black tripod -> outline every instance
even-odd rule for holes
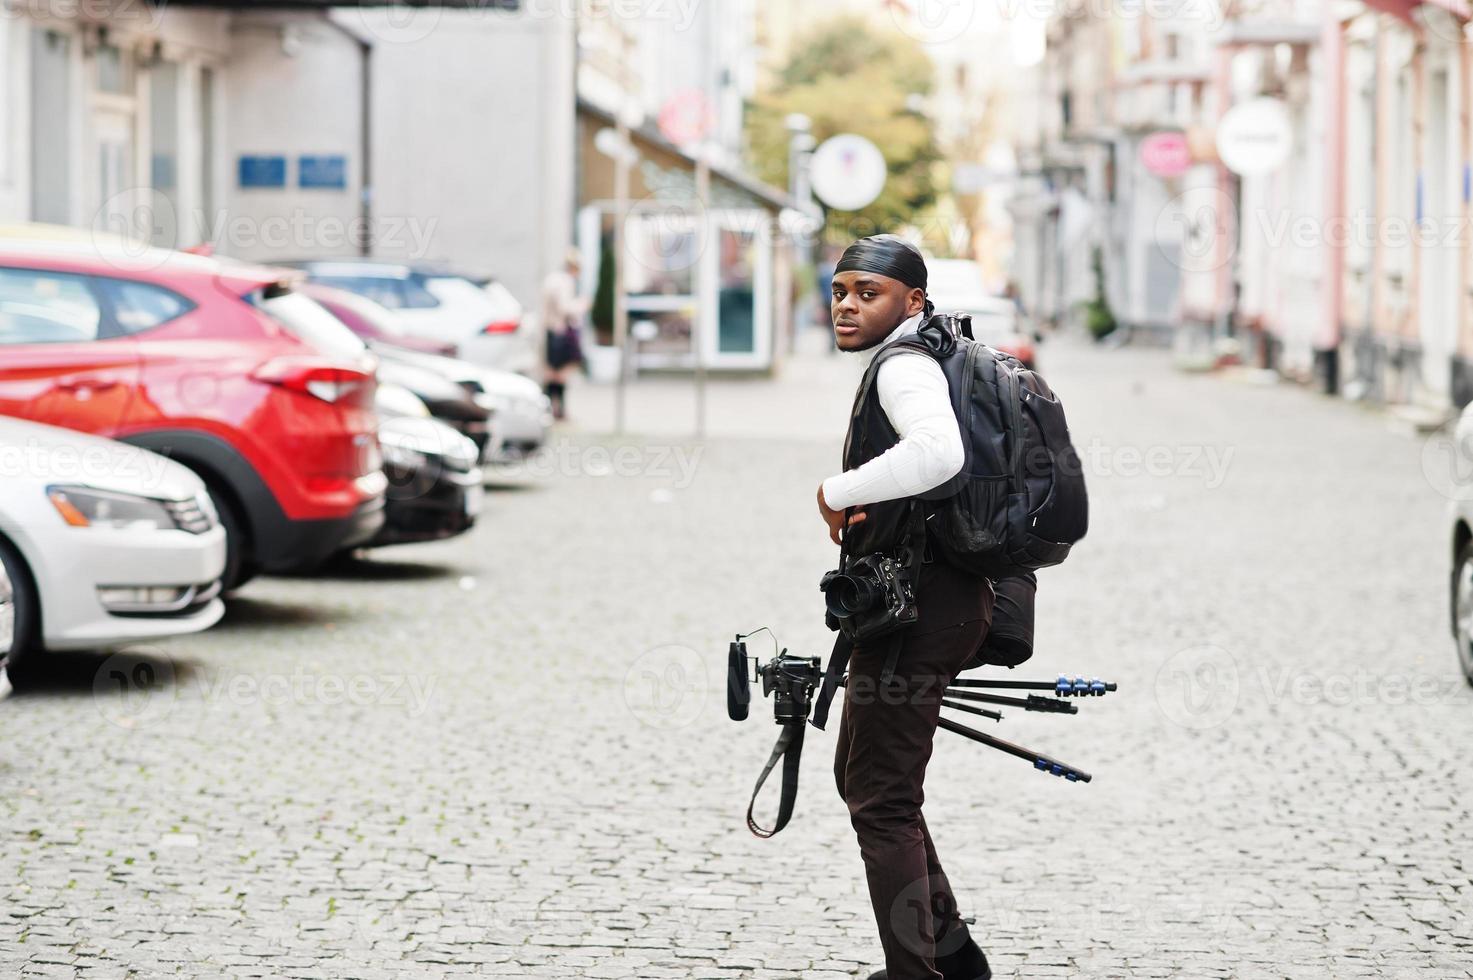
[[[973,701],[1023,708],[1028,711],[1076,715],[1079,707],[1063,698],[1097,697],[1117,690],[1117,684],[1094,679],[1072,678],[1061,674],[1054,683],[1010,680],[955,680],[945,692],[956,700],[943,699],[942,706],[1001,720],[1001,712],[978,709],[960,701]],[[1076,782],[1091,782],[1091,774],[1037,751],[995,737],[943,717],[938,726],[1032,763],[1035,769]],[[1022,697],[976,693],[973,689],[1052,691],[1054,699],[1032,694]]]
[[[1074,715],[1078,713],[1078,706],[1062,698],[1097,697],[1117,690],[1117,685],[1096,679],[1070,678],[1061,674],[1054,683],[1007,680],[956,680],[945,690],[942,706],[999,721],[1004,717],[1001,712],[979,708],[963,702],[976,702],[1021,708],[1028,711]],[[1039,752],[996,737],[942,716],[938,723],[939,727],[1032,763],[1035,769],[1076,782],[1090,782],[1092,778],[1089,773]],[[1032,694],[1023,697],[978,693],[973,689],[1003,689],[1053,692],[1055,699]]]

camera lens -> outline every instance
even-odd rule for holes
[[[829,583],[825,594],[827,610],[837,618],[843,619],[870,610],[878,604],[880,597],[876,584],[866,579],[848,575],[837,575]]]

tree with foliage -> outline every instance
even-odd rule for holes
[[[1118,324],[1106,296],[1102,249],[1097,246],[1092,250],[1092,270],[1094,278],[1095,296],[1084,304],[1087,328],[1095,340],[1100,340],[1117,330]]]
[[[931,170],[939,157],[930,120],[917,110],[916,101],[930,93],[934,67],[917,41],[878,31],[862,18],[847,15],[824,23],[794,51],[771,90],[759,94],[749,106],[746,117],[749,164],[761,180],[787,187],[789,134],[784,121],[790,113],[802,113],[811,119],[813,137],[819,142],[840,133],[854,132],[873,141],[887,160],[889,175],[884,189],[875,201],[859,212],[828,212],[828,231],[833,241],[900,228],[937,199]]]
[[[595,291],[590,311],[590,317],[597,343],[605,345],[611,344],[614,331],[615,307],[614,281],[615,276],[612,234],[606,233],[601,238],[599,261]]]

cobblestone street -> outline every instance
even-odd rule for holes
[[[640,382],[629,395],[635,438],[567,428],[546,457],[501,478],[474,533],[449,542],[384,550],[309,578],[261,578],[243,589],[211,632],[117,654],[54,655],[0,706],[0,977],[213,977],[848,978],[883,966],[855,839],[831,778],[834,732],[809,731],[798,810],[788,830],[766,842],[747,833],[742,812],[778,730],[760,697],[743,725],[725,717],[724,666],[730,636],[768,624],[792,652],[828,656],[818,579],[834,558],[812,499],[837,460],[857,362],[807,355],[779,382],[712,382],[708,440],[690,441],[688,382]],[[1473,706],[1447,634],[1447,501],[1424,443],[1375,413],[1299,390],[1174,373],[1164,352],[1101,349],[1063,338],[1042,345],[1039,366],[1063,399],[1091,481],[1091,532],[1066,564],[1041,574],[1037,655],[1015,675],[1100,674],[1120,687],[1071,718],[1006,710],[1004,723],[964,719],[1091,771],[1093,783],[1073,785],[949,733],[939,732],[927,782],[926,822],[997,977],[1473,977],[1473,873],[1466,850],[1473,814],[1465,773]],[[570,394],[574,420],[607,418],[610,391],[581,386]],[[776,778],[758,808],[765,824],[776,809]],[[762,633],[748,647],[765,659],[773,650]]]

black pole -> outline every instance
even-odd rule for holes
[[[1082,678],[1070,679],[1061,675],[1058,680],[1051,682],[1011,680],[980,680],[962,679],[954,680],[950,686],[970,688],[1050,691],[1062,696],[1077,694],[1086,694],[1112,692],[1117,690],[1118,685],[1113,682],[1086,681]],[[1097,689],[1093,687],[1094,683],[1100,685]]]
[[[1042,754],[995,737],[942,717],[938,721],[939,727],[956,733],[1032,763],[1036,769],[1063,777],[1070,781],[1090,782],[1092,777],[1087,773]]]
[[[1053,713],[1077,714],[1078,706],[1069,701],[1045,698],[1037,695],[1028,695],[1025,699],[999,695],[975,693],[948,689],[945,693],[951,697],[970,701],[1022,708],[1029,711]]]
[[[940,702],[943,707],[947,707],[966,712],[989,718],[996,721],[1002,721],[1002,713],[979,708],[944,699]]]

